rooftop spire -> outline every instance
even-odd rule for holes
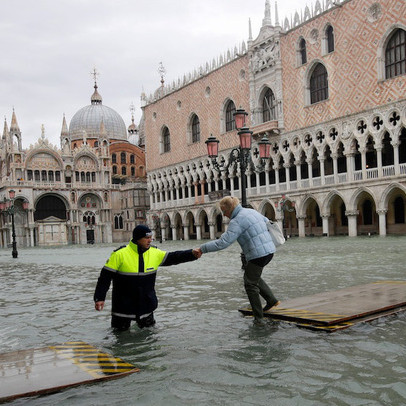
[[[161,78],[161,86],[163,87],[165,82],[165,78],[166,70],[164,67],[162,62],[159,63],[158,72]]]
[[[265,2],[265,11],[264,18],[261,26],[272,25],[271,17],[270,2],[271,1],[267,0]]]
[[[104,122],[103,117],[102,118],[100,125],[100,137],[103,138],[107,136],[107,133]]]
[[[3,137],[3,139],[6,139],[8,137],[9,133],[8,127],[6,119],[6,118],[5,116],[4,122]]]
[[[137,132],[137,128],[134,122],[134,117],[135,107],[133,103],[131,103],[130,106],[130,110],[132,118],[131,117],[132,123],[128,128],[128,132],[129,134],[133,134]]]
[[[275,1],[275,26],[279,26],[279,22],[278,9],[277,1]]]
[[[97,78],[100,74],[97,71],[95,67],[91,73],[92,77],[93,75],[94,83],[94,89],[95,89],[93,94],[91,97],[91,104],[102,104],[102,98],[100,94],[98,93]]]
[[[63,121],[62,125],[61,136],[68,136],[68,132],[69,133],[66,121],[65,114],[63,114]]]
[[[249,17],[249,36],[248,40],[251,41],[252,41],[252,31],[251,20]]]
[[[15,131],[20,131],[17,121],[15,111],[13,107],[12,119],[10,127],[10,130]]]

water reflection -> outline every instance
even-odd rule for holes
[[[147,405],[247,405],[285,405],[406,404],[406,370],[405,353],[406,317],[405,313],[364,324],[359,324],[347,330],[330,334],[301,329],[291,324],[273,322],[263,329],[254,328],[250,319],[241,317],[236,309],[247,304],[240,267],[238,247],[205,256],[198,262],[160,269],[157,279],[158,309],[156,313],[157,324],[154,328],[141,330],[134,326],[129,331],[117,334],[110,330],[110,295],[104,312],[94,312],[92,302],[93,292],[100,269],[112,250],[112,245],[19,250],[19,259],[13,260],[8,250],[0,250],[0,282],[2,289],[0,297],[0,353],[60,343],[71,340],[82,340],[138,366],[141,372],[116,381],[76,388],[60,393],[27,401],[31,405],[126,405],[130,404]],[[342,238],[291,239],[279,251],[265,272],[265,277],[280,300],[382,280],[405,280],[406,237]],[[194,241],[182,242],[165,242],[160,247],[170,250],[196,246]],[[13,404],[26,404],[27,400],[19,400]]]

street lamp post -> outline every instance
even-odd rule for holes
[[[14,218],[15,210],[14,200],[15,198],[15,191],[10,189],[9,194],[9,199],[4,198],[3,202],[0,203],[0,210],[6,214],[8,214],[11,216],[12,230],[12,257],[17,259],[18,255],[16,238],[15,227],[15,216]],[[28,207],[28,201],[24,199],[23,204],[23,208],[25,211]]]
[[[251,165],[255,167],[250,154],[252,142],[252,136],[253,132],[249,130],[249,128],[245,126],[245,117],[249,114],[240,108],[234,114],[235,124],[238,131],[239,139],[240,143],[239,147],[233,148],[230,153],[228,163],[226,166],[217,162],[219,141],[212,134],[205,142],[207,146],[208,155],[212,162],[214,168],[219,172],[227,170],[234,162],[239,163],[241,174],[241,203],[243,207],[247,207],[246,175],[245,173],[249,166]],[[259,147],[259,156],[262,164],[255,169],[261,171],[265,168],[266,161],[270,156],[270,147],[271,145],[267,137],[264,136],[258,143]]]

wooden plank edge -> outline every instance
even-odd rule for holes
[[[406,311],[406,305],[404,305],[399,307],[388,309],[385,311],[371,314],[348,321],[328,325],[308,322],[302,320],[284,319],[280,317],[274,317],[275,315],[267,312],[266,317],[270,318],[276,321],[281,321],[293,324],[300,328],[304,328],[316,331],[321,331],[330,333],[333,332],[349,328],[356,324],[363,322],[367,322],[375,320],[384,317]],[[237,309],[245,316],[252,316],[252,311],[247,309]]]
[[[56,393],[64,390],[82,385],[87,385],[104,381],[118,379],[123,377],[140,371],[139,367],[132,370],[108,376],[97,378],[93,378],[65,385],[28,392],[8,396],[0,398],[0,403],[3,403],[26,397],[40,396],[48,394]]]

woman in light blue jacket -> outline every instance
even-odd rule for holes
[[[280,304],[273,294],[270,288],[261,277],[263,268],[270,262],[276,249],[270,235],[267,227],[268,219],[253,209],[243,208],[239,203],[238,198],[227,196],[220,201],[220,209],[226,217],[231,218],[227,231],[221,235],[219,239],[203,244],[200,248],[202,253],[218,251],[226,248],[237,240],[241,247],[246,260],[246,264],[244,264],[244,286],[253,311],[254,319],[254,323],[260,325],[264,323],[263,318],[263,311],[267,311]],[[262,309],[260,295],[266,300],[266,305]]]

